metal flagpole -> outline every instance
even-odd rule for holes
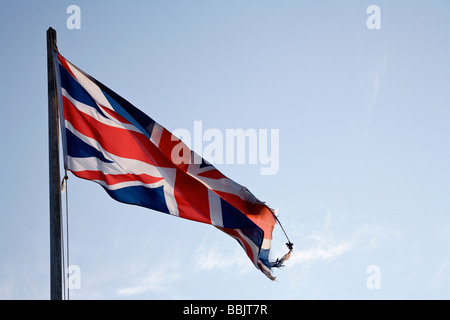
[[[57,49],[56,44],[56,31],[50,27],[47,31],[47,59],[48,81],[48,122],[49,144],[49,196],[50,218],[50,298],[53,300],[62,300],[62,256],[61,233],[61,205],[60,182],[59,149],[59,132],[58,103],[55,71],[54,56]]]

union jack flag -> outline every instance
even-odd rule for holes
[[[274,279],[272,271],[273,263],[268,262],[267,256],[271,241],[273,228],[276,222],[273,210],[259,200],[245,187],[226,177],[212,165],[193,152],[181,141],[162,126],[107,87],[75,66],[57,52],[55,58],[58,66],[60,97],[63,107],[60,111],[65,167],[77,177],[98,182],[113,199],[124,203],[137,205],[183,218],[213,225],[238,241],[254,265],[270,278]]]

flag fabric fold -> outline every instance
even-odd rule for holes
[[[275,278],[271,269],[275,265],[268,261],[268,251],[271,245],[272,233],[276,221],[273,210],[254,196],[248,189],[225,176],[212,165],[188,148],[185,144],[163,127],[123,98],[101,83],[81,70],[57,53],[56,56],[59,73],[59,94],[63,107],[60,111],[65,168],[78,177],[96,182],[114,199],[124,203],[137,205],[168,214],[212,225],[237,240],[253,264],[272,280]]]

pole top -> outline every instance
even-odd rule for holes
[[[52,27],[49,27],[47,31],[47,45],[50,45],[55,52],[57,49],[56,32]]]

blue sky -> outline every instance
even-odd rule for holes
[[[273,175],[260,175],[260,164],[224,164],[216,166],[226,175],[249,188],[260,199],[279,210],[280,218],[296,249],[282,270],[276,270],[277,282],[272,282],[254,268],[236,241],[212,227],[113,201],[98,185],[69,175],[70,263],[81,268],[81,289],[70,290],[70,299],[449,299],[450,271],[450,174],[449,170],[450,104],[450,2],[442,1],[205,1],[2,1],[0,7],[2,115],[0,122],[2,137],[0,223],[0,299],[49,299],[49,256],[46,31],[51,25],[57,32],[59,51],[70,61],[117,92],[169,130],[184,128],[193,131],[194,121],[202,121],[203,129],[279,129],[279,171]],[[368,30],[366,7],[374,4],[381,8],[381,30]],[[74,4],[81,8],[81,29],[67,29],[67,6]],[[379,267],[380,289],[368,289],[368,266]],[[275,229],[274,255],[285,253],[282,231]]]

